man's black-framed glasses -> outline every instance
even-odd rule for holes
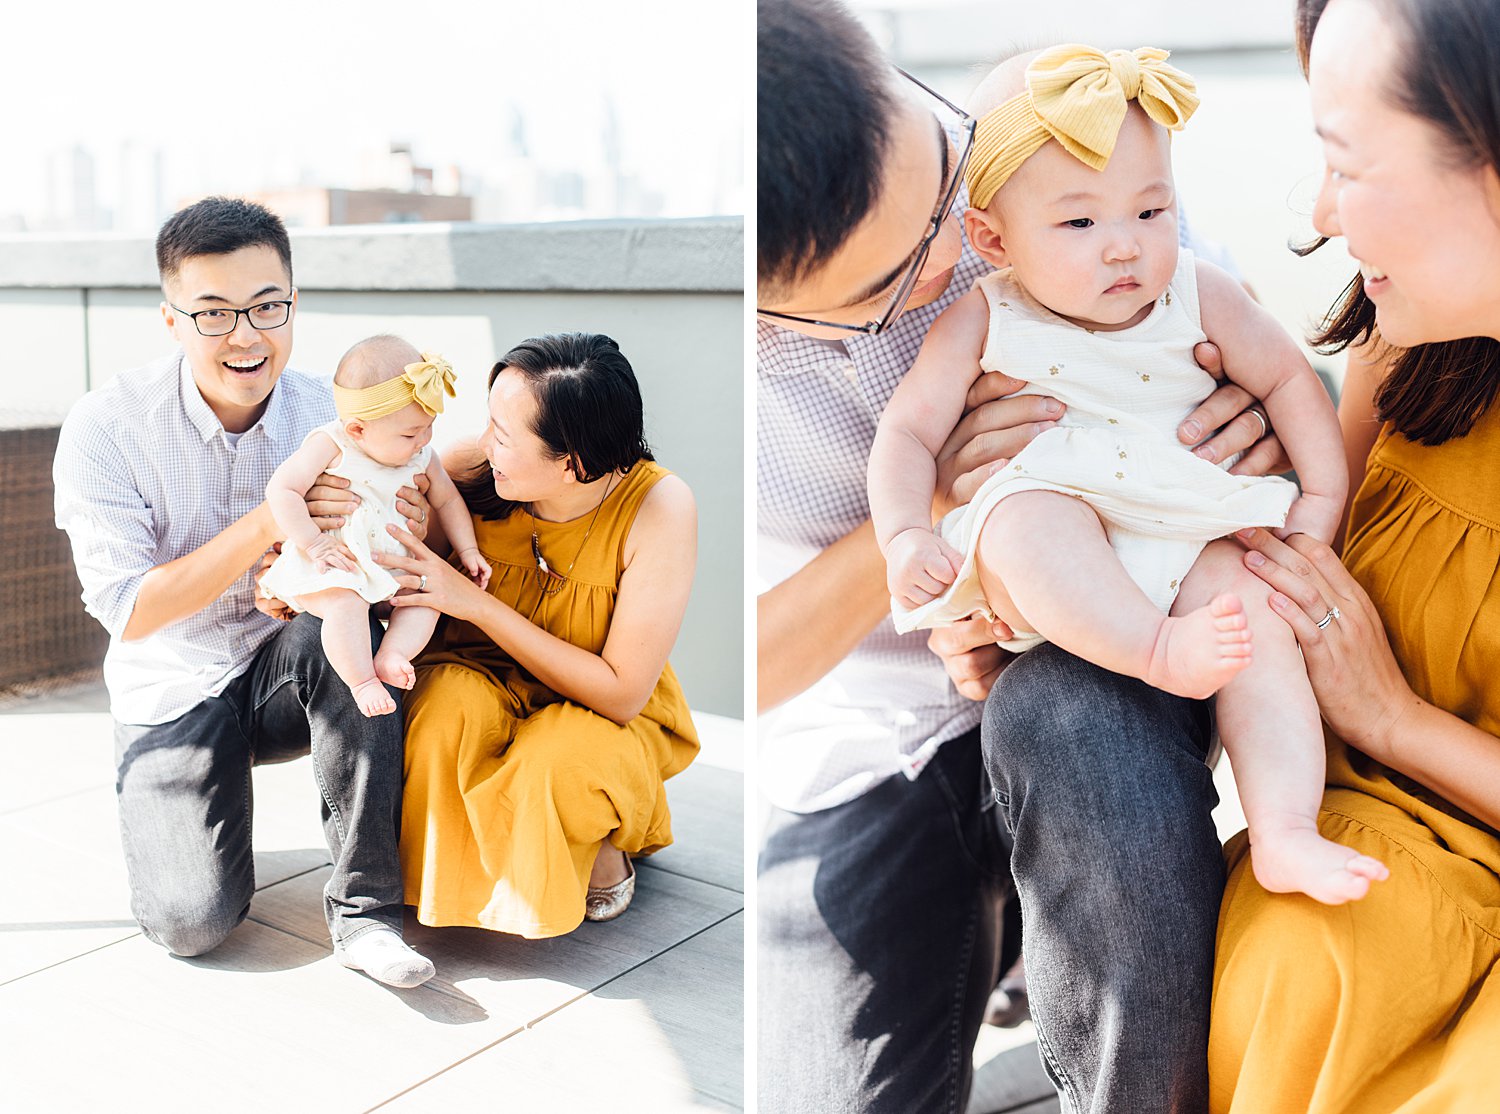
[[[860,324],[824,321],[790,314],[758,309],[757,313],[766,318],[870,335],[879,335],[901,313],[917,283],[918,278],[927,260],[931,247],[950,211],[964,178],[964,172],[973,149],[977,120],[961,108],[905,70],[897,68],[897,72],[940,104],[947,113],[935,113],[944,126],[945,134],[958,130],[963,139],[958,145],[958,157],[951,169],[951,176],[935,209],[929,228],[918,246],[912,261],[879,319]]]
[[[236,329],[240,316],[246,317],[254,329],[263,331],[278,328],[286,324],[289,318],[292,299],[265,301],[246,308],[213,308],[196,312],[189,312],[169,303],[175,311],[191,319],[198,332],[203,336],[212,337],[228,335]]]

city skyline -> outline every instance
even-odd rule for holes
[[[13,105],[45,101],[46,110],[11,114],[3,139],[12,173],[0,176],[0,231],[148,231],[179,202],[212,192],[250,193],[299,187],[368,188],[378,180],[392,145],[407,145],[415,161],[475,198],[475,220],[533,220],[744,213],[745,80],[724,68],[722,44],[750,33],[746,12],[674,0],[648,0],[628,11],[592,2],[518,16],[461,0],[425,4],[419,19],[395,0],[375,0],[356,9],[312,4],[276,36],[214,35],[157,2],[121,8],[94,2],[66,12],[70,27],[80,20],[92,28],[86,40],[61,25],[66,13],[29,8],[20,15],[20,32],[41,49],[24,51],[0,77],[0,93]],[[91,187],[95,206],[92,227],[82,214]],[[245,68],[246,80],[224,79],[235,67]]]

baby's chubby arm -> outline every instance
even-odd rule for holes
[[[1290,511],[1283,534],[1304,532],[1327,544],[1333,540],[1342,516],[1349,481],[1341,432],[1332,400],[1291,336],[1224,271],[1199,259],[1197,271],[1203,330],[1220,346],[1226,376],[1261,400],[1302,486],[1301,495]]]
[[[426,498],[436,514],[446,536],[468,575],[481,588],[487,588],[492,570],[479,551],[470,513],[461,496],[438,456],[434,454],[429,461],[426,471],[429,481]]]
[[[341,450],[325,433],[315,432],[285,461],[276,469],[267,485],[265,500],[284,538],[298,547],[322,568],[337,568],[348,572],[356,567],[341,551],[337,541],[332,535],[324,534],[310,515],[305,497],[320,475],[339,457]]]
[[[936,457],[962,415],[968,390],[981,373],[979,359],[988,325],[988,310],[983,294],[973,290],[945,310],[933,324],[913,365],[902,380],[880,419],[867,470],[868,492],[876,540],[887,561],[889,593],[909,608],[933,599],[955,578],[962,559],[932,531],[934,490],[937,476]]]

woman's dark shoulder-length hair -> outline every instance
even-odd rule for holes
[[[641,460],[654,460],[645,438],[642,397],[632,367],[614,340],[601,334],[569,333],[548,335],[523,341],[504,355],[491,370],[488,387],[508,368],[524,376],[538,405],[531,429],[555,459],[568,461],[579,482],[591,482],[615,471],[625,471]],[[490,521],[507,518],[520,504],[500,497],[495,490],[492,474],[487,464],[454,480],[470,511]]]
[[[1468,170],[1487,165],[1500,173],[1500,0],[1366,0],[1377,4],[1400,29],[1399,71],[1390,80],[1389,94],[1395,106],[1428,121],[1445,137],[1454,165]],[[1466,434],[1492,404],[1500,387],[1500,342],[1485,336],[1392,349],[1389,371],[1374,395],[1377,414],[1412,441],[1432,446]],[[1312,344],[1327,355],[1378,337],[1375,306],[1364,293],[1361,277],[1356,275],[1330,310]],[[1296,27],[1298,52],[1306,74],[1312,36],[1329,0],[1298,0]],[[1326,242],[1321,239],[1299,251],[1303,255]]]

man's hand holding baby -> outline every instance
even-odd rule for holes
[[[309,515],[321,530],[331,530],[343,526],[359,504],[359,497],[348,490],[350,486],[349,479],[324,472],[319,475],[305,495]],[[405,486],[397,490],[396,510],[406,518],[409,531],[425,541],[431,509],[426,496],[430,481],[425,473],[419,473],[414,477],[413,486]]]

